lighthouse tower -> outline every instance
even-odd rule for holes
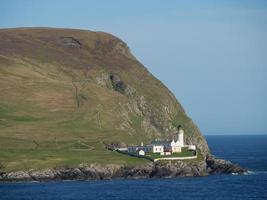
[[[182,148],[184,145],[184,131],[181,127],[180,125],[178,128],[178,140]]]

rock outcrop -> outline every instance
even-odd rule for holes
[[[208,156],[206,160],[206,161],[208,168],[208,172],[211,174],[243,174],[248,172],[247,170],[236,164],[233,164],[232,162],[221,159],[218,159],[213,156]]]
[[[237,165],[233,164],[229,161],[213,158],[215,157],[208,157],[206,162],[204,161],[186,162],[182,161],[168,162],[162,162],[150,163],[145,165],[133,167],[116,165],[108,165],[104,166],[97,164],[82,164],[77,167],[71,168],[61,168],[49,169],[41,171],[22,171],[7,173],[3,173],[0,176],[0,181],[4,182],[13,181],[40,181],[63,180],[91,180],[114,179],[129,179],[152,178],[169,178],[182,177],[203,176],[211,174],[245,174],[247,170]]]

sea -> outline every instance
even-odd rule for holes
[[[216,175],[201,177],[173,178],[171,179],[150,179],[128,180],[111,180],[89,181],[73,181],[33,183],[0,183],[0,200],[43,200],[47,199],[56,200],[104,200],[108,199],[129,200],[134,199],[139,200],[143,199],[152,200],[172,200],[202,199],[213,200],[262,199],[267,200],[267,135],[223,135],[218,136],[206,136],[208,143],[213,154],[220,158],[226,159],[239,164],[244,167],[249,169],[248,175]]]

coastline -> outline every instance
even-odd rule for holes
[[[34,170],[11,172],[7,173],[3,172],[0,175],[0,182],[10,182],[51,181],[76,180],[97,180],[120,179],[133,179],[156,178],[166,178],[189,177],[194,177],[205,176],[215,174],[245,174],[249,171],[229,161],[218,159],[212,156],[208,156],[206,160],[189,162],[187,161],[169,161],[151,163],[140,166],[123,166],[111,164],[102,166],[98,164],[82,164],[76,167],[70,167],[49,169],[38,171]]]

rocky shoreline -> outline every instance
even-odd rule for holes
[[[128,179],[151,178],[167,178],[195,176],[202,176],[214,174],[244,174],[248,172],[247,170],[231,162],[209,156],[206,160],[194,162],[177,161],[173,162],[162,162],[150,163],[142,166],[134,167],[115,165],[112,164],[103,166],[96,164],[82,164],[77,167],[69,168],[61,168],[49,169],[41,171],[21,171],[6,173],[4,172],[0,173],[0,182],[7,182],[30,181],[44,181],[67,180],[92,180],[115,179]]]

